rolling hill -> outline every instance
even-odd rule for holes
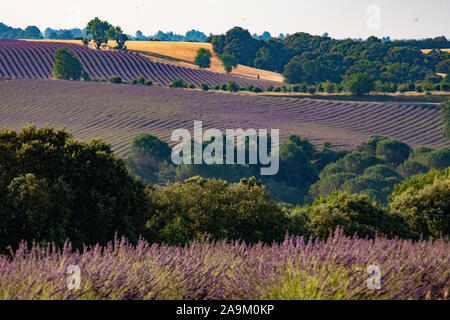
[[[280,129],[281,138],[285,138],[292,134],[299,134],[309,138],[315,145],[319,145],[324,141],[330,141],[334,147],[353,148],[362,141],[375,134],[388,135],[406,142],[412,146],[425,145],[436,147],[450,146],[441,132],[442,125],[439,107],[432,104],[357,102],[332,101],[235,94],[157,87],[150,87],[102,83],[48,80],[0,80],[0,128],[19,129],[28,124],[47,125],[60,128],[65,126],[76,138],[85,139],[99,137],[111,144],[117,155],[124,156],[128,153],[132,138],[141,132],[147,132],[169,142],[172,131],[178,128],[184,128],[193,131],[193,120],[202,120],[204,128],[216,128],[222,130],[229,128],[276,128]]]
[[[200,68],[194,64],[195,57],[199,48],[209,49],[212,54],[211,63],[211,67],[205,70],[217,73],[226,74],[222,64],[214,52],[211,43],[181,42],[151,41],[127,41],[126,45],[129,50],[140,54],[155,62],[159,62],[196,69]],[[240,76],[252,79],[257,79],[258,75],[263,80],[278,82],[283,83],[285,78],[281,74],[269,71],[246,66],[244,65],[238,65],[230,74]],[[66,43],[82,45],[82,40],[25,40],[35,42],[43,42]],[[113,41],[109,41],[108,46],[113,47],[117,44]]]
[[[224,83],[233,80],[240,86],[245,86],[249,84],[263,88],[271,84],[279,85],[279,83],[263,80],[250,79],[233,75],[220,74],[205,70],[199,70],[151,61],[138,54],[124,52],[95,50],[72,43],[37,41],[5,40],[0,40],[0,77],[31,79],[50,79],[54,62],[53,55],[58,48],[64,47],[78,56],[86,72],[93,78],[108,78],[113,75],[119,75],[125,80],[130,80],[139,76],[143,76],[158,84],[167,85],[176,78],[182,78],[184,81],[198,85],[205,83],[211,86]]]

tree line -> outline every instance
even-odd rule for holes
[[[371,37],[364,41],[351,39],[339,40],[333,39],[327,36],[315,36],[305,33],[298,33],[291,35],[285,39],[273,38],[266,40],[255,39],[248,31],[236,26],[225,34],[211,36],[206,40],[213,45],[216,54],[225,54],[234,56],[240,64],[277,72],[283,73],[287,81],[291,83],[300,83],[315,84],[326,81],[340,83],[356,73],[367,73],[371,80],[400,85],[408,82],[427,81],[437,83],[442,80],[436,73],[449,74],[450,54],[435,50],[428,54],[423,54],[420,49],[426,45],[430,45],[429,49],[450,47],[450,41],[443,37],[421,41],[417,40],[405,41],[383,41],[375,37]]]
[[[270,242],[282,240],[286,233],[324,239],[340,225],[346,234],[372,237],[378,233],[388,237],[417,238],[421,235],[436,237],[450,234],[450,169],[439,170],[433,169],[426,173],[415,175],[394,187],[386,204],[381,204],[365,192],[357,193],[336,190],[327,195],[322,195],[307,205],[290,208],[273,199],[262,182],[254,177],[245,177],[233,182],[196,175],[180,181],[170,182],[165,185],[150,183],[145,185],[130,173],[125,160],[117,158],[108,145],[97,139],[87,142],[76,141],[67,131],[29,126],[18,132],[5,129],[0,131],[0,250],[5,253],[10,245],[16,247],[22,240],[61,245],[69,238],[76,249],[85,244],[105,244],[117,235],[123,235],[135,242],[141,237],[153,242],[164,242],[172,244],[184,244],[190,241],[203,238]],[[143,135],[134,141],[132,153],[146,152],[157,163],[156,159],[164,160],[170,149],[156,138]],[[305,154],[309,146],[306,141],[293,138],[282,148],[299,155],[298,145],[303,145]],[[289,168],[284,164],[295,182],[302,167],[293,162]],[[148,175],[165,172],[162,168],[148,168]],[[369,141],[363,147],[373,148],[373,141]],[[376,149],[386,150],[389,141]],[[389,170],[375,167],[375,171]],[[371,157],[364,155],[365,162]],[[392,161],[401,161],[394,157]]]

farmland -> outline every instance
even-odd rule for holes
[[[125,80],[130,80],[139,76],[143,76],[159,84],[166,85],[177,78],[181,78],[185,81],[199,86],[202,82],[211,86],[232,80],[242,87],[249,84],[263,88],[271,84],[280,84],[276,82],[252,79],[231,75],[220,74],[209,71],[182,67],[151,61],[138,54],[122,52],[93,50],[82,46],[71,43],[49,42],[33,42],[14,40],[0,40],[0,77],[4,77],[28,79],[47,79],[51,77],[54,61],[53,55],[58,48],[64,47],[79,57],[85,71],[93,78],[101,78],[106,79],[114,75],[119,75]]]
[[[223,74],[226,73],[211,44],[209,43],[181,42],[151,41],[126,41],[127,49],[141,54],[153,61],[166,63],[198,69],[198,66],[194,65],[194,61],[198,48],[204,48],[210,51],[212,55],[211,60],[211,67],[205,70]],[[259,75],[261,80],[265,80],[277,82],[283,82],[284,78],[281,74],[265,70],[255,68],[243,65],[238,65],[230,74],[256,79]],[[44,40],[46,41],[77,44],[82,45],[81,40]],[[111,48],[116,45],[114,41],[107,42]],[[39,42],[42,40],[28,40]]]
[[[442,126],[439,107],[433,104],[405,103],[350,102],[287,98],[207,92],[159,87],[146,87],[105,83],[58,81],[60,80],[1,80],[0,85],[0,128],[19,129],[28,124],[34,123],[39,126],[50,125],[58,128],[65,127],[78,138],[85,139],[99,137],[110,143],[117,154],[125,157],[129,150],[131,139],[139,133],[147,132],[169,142],[172,130],[179,128],[192,130],[193,120],[202,120],[205,128],[217,128],[221,130],[228,128],[279,128],[281,137],[285,138],[291,134],[299,134],[310,139],[316,145],[329,140],[335,148],[352,148],[360,142],[375,134],[384,134],[404,141],[412,146],[424,145],[439,147],[450,145],[441,132]]]

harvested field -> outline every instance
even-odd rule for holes
[[[0,128],[19,129],[28,124],[47,125],[60,128],[65,126],[76,138],[85,139],[99,137],[110,143],[117,154],[126,157],[133,137],[142,132],[147,132],[167,141],[175,128],[185,128],[193,132],[193,120],[202,120],[204,128],[217,128],[221,130],[228,128],[279,128],[282,139],[293,133],[308,137],[316,146],[326,140],[336,147],[350,148],[374,134],[383,134],[405,141],[412,146],[425,145],[436,147],[450,146],[441,133],[442,126],[439,107],[431,104],[356,102],[330,101],[307,99],[298,99],[199,91],[158,87],[146,87],[105,83],[77,82],[50,80],[0,80]]]

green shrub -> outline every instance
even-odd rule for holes
[[[199,239],[205,236],[215,239],[244,240],[250,242],[282,240],[284,236],[288,220],[277,202],[271,200],[264,187],[253,178],[249,179],[242,179],[240,183],[230,184],[222,180],[206,179],[197,176],[186,180],[185,183],[178,183],[170,184],[165,187],[159,186],[147,187],[147,191],[156,211],[155,215],[148,221],[147,226],[153,234],[158,233],[158,241],[164,241],[170,244],[183,244],[195,239]]]
[[[396,187],[389,200],[389,205],[392,211],[401,214],[410,226],[411,230],[426,237],[431,236],[436,238],[450,234],[450,167],[443,171],[432,170],[427,174],[414,177],[400,185]]]
[[[120,76],[114,75],[109,78],[109,82],[117,84],[121,84],[122,82],[122,78]]]
[[[320,238],[325,238],[339,226],[343,228],[344,233],[348,235],[352,235],[356,233],[361,237],[367,236],[372,238],[378,233],[391,237],[398,236],[407,237],[410,235],[408,227],[399,214],[391,214],[382,206],[366,195],[360,194],[352,194],[345,192],[336,192],[324,198],[316,200],[312,206],[307,206],[303,209],[309,219],[308,228],[313,235]]]
[[[204,91],[208,91],[209,90],[209,86],[206,84],[202,83],[200,86],[200,88]]]
[[[175,78],[169,85],[169,87],[176,88],[187,88],[188,86],[189,85],[180,78]]]
[[[235,92],[239,91],[240,87],[236,84],[237,83],[233,81],[229,81],[226,86],[226,90],[231,92]]]

